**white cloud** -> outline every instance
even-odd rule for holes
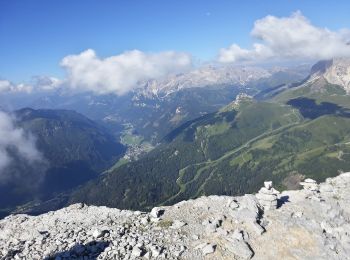
[[[7,80],[0,80],[0,93],[7,92],[24,92],[28,93],[32,92],[33,88],[31,85],[20,83],[22,84],[14,84],[11,82]]]
[[[52,77],[41,76],[37,76],[33,78],[33,82],[30,84],[25,83],[15,84],[7,80],[0,80],[0,93],[10,92],[13,93],[29,93],[43,91],[50,91],[58,88],[61,87],[62,81],[56,78]]]
[[[168,75],[168,74],[184,72],[192,68],[192,57],[188,54],[171,51],[155,53],[146,53],[136,50],[128,51],[118,55],[109,57],[103,59],[98,57],[94,50],[89,49],[79,54],[66,56],[62,60],[60,64],[67,74],[67,78],[60,80],[54,77],[38,76],[33,78],[31,84],[15,84],[6,80],[0,80],[0,92],[24,92],[29,93],[36,92],[51,91],[59,88],[67,90],[84,91],[91,91],[98,94],[114,93],[120,95],[125,93],[138,86],[140,82],[151,79],[157,79]]]
[[[32,136],[25,133],[24,130],[15,126],[14,120],[11,116],[4,112],[0,111],[0,182],[12,177],[7,175],[6,168],[14,161],[13,156],[15,154],[19,157],[25,160],[28,164],[37,162],[41,162],[43,159],[42,155],[37,149],[35,144],[35,140]]]
[[[40,76],[35,76],[34,79],[33,89],[40,91],[49,91],[54,90],[60,87],[61,87],[62,81],[54,77]]]
[[[10,91],[11,87],[12,84],[10,84],[12,83],[6,80],[0,80],[0,93],[3,92]]]
[[[102,59],[97,56],[94,50],[89,49],[77,55],[71,55],[67,56],[61,61],[61,65],[67,72],[67,85],[78,90],[88,90],[100,94],[110,93],[123,94],[136,87],[139,82],[145,80],[159,78],[167,75],[171,73],[177,73],[185,71],[192,67],[192,60],[191,56],[185,53],[180,53],[172,51],[156,53],[146,53],[136,50],[128,51],[118,55],[109,57]]]
[[[338,31],[332,31],[326,28],[322,28],[312,25],[310,21],[299,12],[295,12],[289,17],[284,17],[280,18],[270,15],[256,21],[251,34],[257,41],[251,49],[245,49],[235,44],[220,50],[218,60],[223,63],[244,61],[251,62],[290,60],[321,59],[329,59],[335,57],[350,57],[350,31],[346,29]]]

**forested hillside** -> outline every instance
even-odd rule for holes
[[[236,195],[257,191],[265,179],[272,179],[280,189],[298,188],[297,183],[308,176],[320,181],[341,171],[350,170],[350,114],[348,108],[342,106],[345,100],[349,100],[349,96],[345,96],[343,92],[334,92],[338,87],[330,88],[322,88],[322,91],[313,91],[310,85],[297,88],[297,93],[288,93],[293,90],[288,89],[264,102],[248,98],[234,102],[215,113],[208,114],[186,123],[168,134],[165,138],[165,143],[138,161],[124,165],[101,177],[96,181],[92,181],[72,194],[69,202],[83,201],[88,203],[126,208],[142,209],[161,204],[171,204],[184,199],[194,198],[203,195],[217,194]],[[331,102],[336,100],[343,100],[339,104]],[[331,94],[327,103],[326,93]],[[303,97],[300,93],[311,93]],[[288,94],[289,99],[283,99]]]
[[[37,110],[26,108],[15,112],[16,124],[26,133],[32,135],[35,140],[37,148],[42,155],[42,160],[38,163],[34,164],[30,164],[18,157],[15,150],[11,152],[15,158],[16,163],[11,164],[8,168],[3,171],[12,177],[0,183],[0,210],[8,208],[8,211],[13,207],[32,200],[46,200],[63,191],[69,190],[87,181],[97,177],[103,170],[107,169],[124,154],[125,147],[116,140],[108,131],[89,119],[73,111],[63,110]]]

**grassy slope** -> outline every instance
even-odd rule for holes
[[[286,103],[290,100],[296,98],[300,97],[304,97],[313,99],[317,101],[317,103],[326,102],[334,103],[346,108],[350,108],[350,100],[349,95],[347,95],[343,88],[339,86],[330,84],[326,82],[319,82],[317,81],[313,84],[307,84],[301,87],[288,89],[277,95],[269,98],[271,102]],[[319,90],[315,90],[313,87],[314,84],[318,84],[321,88]]]

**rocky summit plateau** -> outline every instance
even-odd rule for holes
[[[343,173],[334,178],[328,178],[324,183],[318,184],[313,179],[305,179],[301,184],[304,189],[279,192],[273,188],[273,184],[267,181],[257,194],[248,194],[240,197],[218,196],[203,197],[178,203],[172,206],[156,207],[150,212],[131,211],[104,207],[89,206],[82,204],[75,204],[62,209],[37,216],[21,215],[11,215],[0,221],[0,259],[53,259],[57,260],[70,259],[328,259],[350,259],[350,173]]]

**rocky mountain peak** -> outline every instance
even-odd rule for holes
[[[171,75],[165,78],[157,80],[150,80],[143,83],[137,92],[146,96],[165,96],[182,89],[200,87],[206,87],[231,84],[243,86],[252,81],[271,76],[271,73],[267,70],[262,68],[252,67],[224,66],[204,66],[182,74]]]
[[[328,83],[341,86],[345,89],[347,93],[350,93],[350,58],[335,58],[333,59],[320,61],[314,65],[311,69],[311,79],[317,79],[323,77]]]
[[[270,181],[266,182],[256,195],[248,194],[240,197],[218,196],[203,197],[193,200],[183,201],[172,206],[155,207],[149,212],[133,211],[75,204],[63,209],[36,216],[20,215],[12,215],[0,221],[0,259],[53,259],[57,260],[70,259],[267,259],[349,259],[350,249],[350,211],[348,205],[350,193],[350,173],[344,173],[319,184],[311,179],[306,179],[301,183],[303,190],[277,192]]]
[[[241,102],[250,101],[254,98],[253,97],[245,93],[241,93],[239,94],[238,94],[234,102],[239,105]]]
[[[245,93],[239,93],[236,97],[234,101],[233,101],[229,104],[221,109],[220,111],[223,112],[239,109],[243,104],[249,104],[254,101],[254,98],[251,96]]]

